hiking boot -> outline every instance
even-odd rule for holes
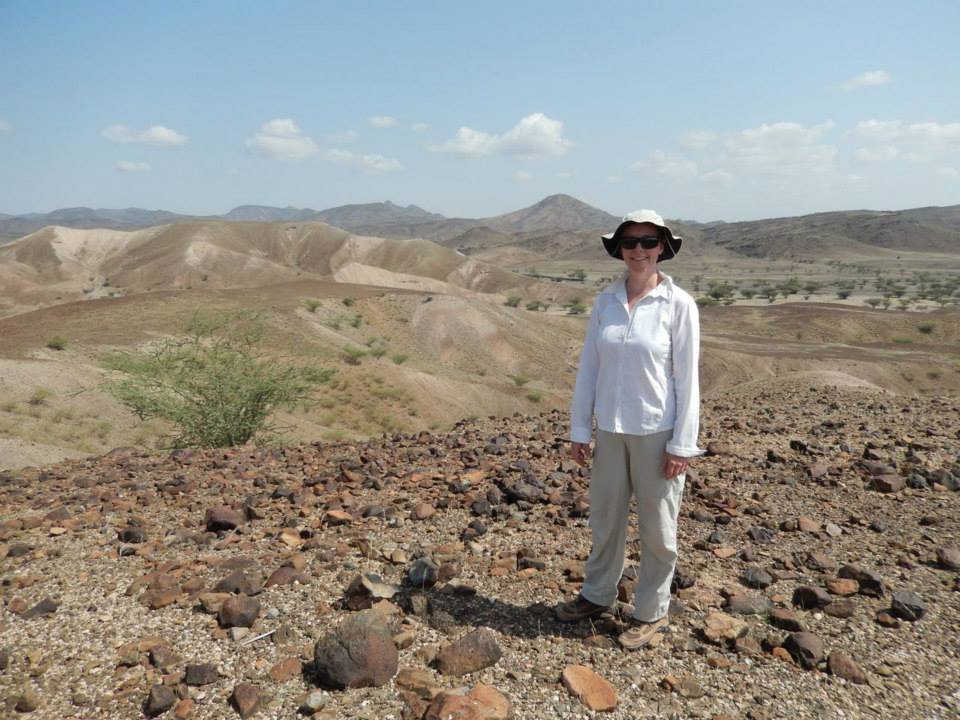
[[[619,644],[625,649],[630,650],[638,649],[647,646],[657,633],[665,631],[669,623],[669,617],[665,616],[653,622],[646,622],[634,620],[635,624],[619,635],[618,640]]]
[[[583,597],[582,595],[578,595],[574,600],[557,605],[555,609],[556,618],[561,622],[574,622],[585,619],[597,617],[608,611],[608,607],[596,604]]]

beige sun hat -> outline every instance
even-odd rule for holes
[[[682,243],[682,237],[675,235],[665,223],[662,217],[655,211],[648,209],[640,209],[629,213],[623,217],[615,231],[602,235],[603,244],[608,253],[618,259],[623,259],[620,247],[620,234],[626,225],[631,224],[648,223],[658,226],[660,235],[664,241],[664,249],[658,257],[658,262],[673,258],[680,250]]]

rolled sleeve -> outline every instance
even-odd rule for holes
[[[692,298],[684,294],[677,302],[674,312],[672,330],[673,377],[676,402],[676,415],[673,434],[665,449],[668,453],[681,457],[695,457],[703,454],[704,450],[697,445],[699,426],[699,374],[698,369],[700,336],[698,308]]]
[[[597,346],[598,309],[600,302],[600,295],[594,302],[588,324],[580,359],[571,406],[570,440],[574,442],[589,443],[593,433],[593,418],[599,368],[599,360]]]

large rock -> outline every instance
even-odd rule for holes
[[[703,634],[709,640],[716,643],[735,640],[745,635],[748,631],[749,627],[747,623],[743,621],[721,612],[712,612],[704,620]]]
[[[794,605],[806,609],[811,609],[822,608],[832,603],[833,599],[829,593],[821,588],[812,586],[799,586],[794,590],[792,601]]]
[[[454,691],[442,692],[434,698],[424,716],[424,720],[508,720],[512,715],[512,705],[509,699],[493,687],[481,683],[464,695]]]
[[[147,716],[152,717],[158,716],[173,707],[177,700],[177,697],[171,688],[163,685],[154,685],[151,689],[144,705],[144,712]]]
[[[256,620],[260,612],[260,603],[255,599],[242,595],[236,595],[230,597],[222,604],[218,614],[219,622],[222,628],[239,627],[250,628]]]
[[[218,506],[220,507],[209,508],[205,514],[205,525],[207,530],[213,532],[232,530],[240,526],[245,520],[244,516],[239,512],[227,506]]]
[[[881,597],[885,594],[886,590],[885,584],[883,580],[876,572],[866,569],[854,564],[848,564],[840,568],[837,574],[839,578],[849,578],[857,581],[859,585],[859,594],[875,597]]]
[[[355,577],[345,591],[344,604],[349,610],[365,610],[371,608],[374,603],[383,600],[391,600],[400,589],[395,586],[384,582],[380,576],[374,573],[365,573]]]
[[[836,650],[832,650],[828,658],[827,665],[830,673],[836,676],[857,684],[864,684],[868,681],[865,673],[860,665],[854,661],[852,657],[842,651]]]
[[[416,588],[422,589],[431,587],[436,584],[439,578],[439,567],[432,559],[425,557],[421,557],[414,561],[408,571],[407,576],[410,585]]]
[[[398,666],[398,653],[385,617],[377,610],[365,610],[347,618],[341,625],[316,643],[315,650],[315,669],[320,683],[338,688],[351,688],[384,685],[396,674]]]
[[[251,684],[241,682],[235,686],[230,698],[231,703],[241,718],[248,718],[255,714],[260,707],[263,701],[259,688]]]
[[[908,591],[901,591],[893,594],[891,608],[893,615],[904,620],[912,622],[921,619],[925,614],[927,609],[924,601],[916,593]]]
[[[784,642],[783,646],[797,663],[806,669],[814,669],[824,657],[824,646],[822,640],[815,634],[808,632],[798,632],[789,635]]]
[[[444,675],[460,676],[495,665],[503,655],[494,632],[488,628],[479,628],[466,634],[454,642],[441,649],[437,657],[437,668]]]
[[[618,699],[616,690],[611,684],[588,667],[581,665],[569,665],[562,671],[562,681],[567,690],[590,710],[596,712],[604,712],[611,711],[617,707]]]

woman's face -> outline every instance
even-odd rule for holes
[[[621,243],[621,253],[628,270],[632,272],[645,272],[655,267],[660,254],[663,249],[663,243],[661,239],[656,246],[650,249],[644,249],[639,243],[632,249],[628,249],[623,246],[623,239],[628,238],[659,238],[658,227],[649,223],[630,224],[620,233]]]

